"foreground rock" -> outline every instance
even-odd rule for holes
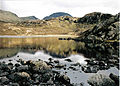
[[[31,61],[29,64],[29,65],[31,72],[37,72],[35,73],[42,72],[46,72],[50,70],[50,66],[49,66],[43,61]]]
[[[72,84],[70,84],[70,80],[68,76],[66,75],[62,75],[56,71],[53,71],[51,67],[52,66],[50,66],[45,62],[41,60],[37,61],[30,61],[32,60],[26,61],[22,60],[20,61],[14,65],[11,63],[5,64],[7,63],[0,63],[0,86],[5,86],[3,85],[10,86],[32,86],[36,85],[41,86],[49,86],[47,85],[54,86],[72,86]],[[23,63],[24,61],[24,65]]]
[[[100,74],[95,74],[97,75],[93,75],[93,76],[89,78],[88,83],[92,86],[119,86],[117,85],[116,85],[114,81],[107,76]]]
[[[115,80],[116,85],[119,86],[119,76],[115,75],[111,73],[109,76],[114,82]]]

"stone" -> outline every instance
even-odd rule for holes
[[[17,83],[12,83],[7,86],[21,86]]]
[[[72,62],[72,60],[70,59],[65,59],[65,61]]]
[[[13,69],[14,65],[13,67],[13,63],[8,63],[9,68],[12,69]]]
[[[119,85],[119,76],[116,75],[112,73],[108,76],[114,81],[115,81],[116,85],[117,86]]]
[[[30,68],[31,72],[47,72],[47,70],[51,70],[49,66],[43,61],[42,60],[40,61],[34,61],[30,63]]]
[[[70,79],[67,75],[63,75],[57,74],[59,75],[56,75],[55,79],[61,82],[66,85],[70,84]]]
[[[2,72],[1,74],[0,72],[0,77],[5,76],[6,76],[10,73],[6,72]]]
[[[17,63],[16,62],[15,67],[19,67],[21,65]]]
[[[52,62],[53,59],[51,58],[47,59],[50,61],[48,62]]]
[[[8,76],[9,79],[14,81],[16,82],[20,81],[18,82],[26,81],[32,78],[30,76],[27,72],[17,72]]]
[[[65,65],[61,65],[59,64],[54,67],[56,68],[64,68]]]
[[[69,68],[76,71],[77,69],[74,67],[70,66]]]
[[[16,67],[15,70],[19,72],[24,72],[29,70],[29,69],[28,65],[21,65],[23,66]]]
[[[2,77],[1,79],[0,77],[0,82],[5,85],[7,85],[9,83],[9,79],[6,77]]]
[[[116,86],[115,82],[107,76],[106,76],[102,74],[96,74],[94,75],[87,80],[88,84],[92,86]]]
[[[95,65],[96,66],[83,66],[81,67],[82,71],[84,71],[86,73],[97,73],[99,70],[99,66]]]
[[[5,63],[1,63],[0,65],[0,69],[6,71],[10,71],[10,67],[6,64]]]
[[[59,63],[59,60],[54,60],[55,63]]]

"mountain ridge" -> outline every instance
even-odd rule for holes
[[[27,20],[38,20],[38,18],[34,16],[27,16],[25,17],[20,17],[20,19],[24,20],[22,21]]]
[[[63,16],[68,16],[73,17],[69,14],[64,12],[55,12],[57,13],[52,13],[52,14],[43,18],[45,20],[46,20],[58,17]]]

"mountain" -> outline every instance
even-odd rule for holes
[[[28,16],[26,17],[20,17],[23,21],[30,20],[35,20],[39,19],[34,16]]]
[[[45,20],[40,20],[33,16],[31,17],[25,17],[22,19],[17,16],[17,15],[10,12],[2,11],[1,12],[1,13],[3,17],[0,16],[0,21],[4,21],[4,22],[0,22],[0,35],[50,35],[55,34],[53,35],[59,34],[74,35],[81,36],[82,33],[82,36],[86,37],[86,38],[90,36],[91,35],[87,36],[90,32],[92,35],[96,34],[96,36],[99,35],[101,36],[102,35],[104,39],[108,39],[107,38],[105,38],[109,36],[105,36],[107,33],[105,33],[106,31],[107,30],[103,27],[109,26],[104,22],[111,18],[114,18],[114,15],[101,13],[97,12],[90,13],[80,18],[76,17],[71,17],[71,15],[64,13],[58,12],[60,13],[52,13],[54,14],[50,15],[51,19]],[[116,36],[117,29],[110,32],[108,32],[111,37],[114,37],[111,39],[113,39],[118,36]],[[114,23],[109,27],[113,28],[118,26],[118,21],[116,24],[116,21],[114,25]],[[9,22],[16,21],[20,20],[21,22],[12,23],[3,23],[6,22],[6,21],[8,22],[8,18],[9,20]],[[33,21],[23,21],[23,19],[34,19]],[[70,16],[63,16],[60,14],[65,14]],[[112,33],[116,34],[115,36],[111,35]],[[99,29],[99,31],[95,31]],[[7,17],[11,16],[10,18]],[[95,28],[95,30],[92,29]],[[103,35],[102,33],[104,33],[104,35]],[[9,14],[8,16],[6,15]],[[4,12],[4,16],[3,14]],[[54,19],[53,17],[54,15]],[[102,24],[103,26],[101,26]],[[100,28],[102,27],[102,29]],[[58,17],[59,16],[61,17]],[[92,34],[93,33],[95,34]]]
[[[18,22],[22,20],[15,14],[11,12],[7,11],[0,10],[0,21],[7,22]]]
[[[81,18],[78,19],[77,23],[87,23],[92,24],[101,22],[106,21],[104,20],[111,18],[109,17],[113,17],[113,15],[109,14],[107,14],[99,12],[93,12],[88,14],[87,14]]]
[[[58,17],[63,16],[68,16],[73,17],[69,14],[64,12],[58,12],[54,13],[49,16],[44,17],[43,19],[46,20]]]

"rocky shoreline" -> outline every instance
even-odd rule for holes
[[[77,71],[76,65],[77,66],[79,67],[79,70],[81,66],[83,72],[84,71],[86,73],[96,73],[100,70],[108,69],[105,63],[103,62],[99,62],[91,60],[86,60],[87,64],[86,66],[82,66],[82,65],[78,63],[72,64],[69,68],[65,65],[60,64],[59,60],[55,60],[51,58],[49,58],[48,61],[44,61],[40,59],[39,59],[36,61],[28,60],[28,61],[21,59],[17,60],[17,62],[16,63],[12,63],[12,60],[8,60],[10,61],[7,63],[3,61],[4,62],[0,62],[0,85],[3,86],[5,85],[10,86],[85,86],[84,83],[84,82],[79,84],[79,85],[74,84],[70,82],[70,80],[69,76],[65,75],[67,74],[67,72],[63,73],[63,74],[56,70],[56,69],[60,70],[61,69],[66,70]],[[94,75],[88,79],[88,84],[93,85],[91,86],[109,86],[107,85],[102,85],[106,83],[110,84],[110,86],[118,86],[119,79],[118,76],[111,73],[109,76],[104,76],[104,74],[98,74]],[[72,60],[70,59],[65,59],[66,62],[72,62]],[[93,79],[98,78],[97,81]],[[105,80],[107,81],[104,81]],[[97,85],[96,84],[97,82]]]
[[[32,86],[36,85],[43,86],[64,86],[64,85],[68,86],[72,86],[74,85],[70,84],[70,80],[68,76],[64,75],[61,75],[59,72],[55,71],[52,70],[52,65],[47,65],[51,63],[47,63],[39,59],[38,61],[34,61],[28,60],[30,61],[25,61],[21,59],[19,59],[18,62],[19,63],[13,64],[11,62],[7,64],[3,62],[1,63],[0,64],[0,85],[3,86],[5,85],[10,86]],[[59,65],[58,67],[60,67]]]

